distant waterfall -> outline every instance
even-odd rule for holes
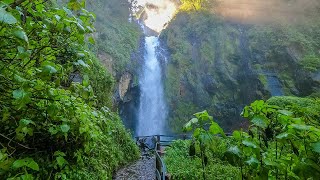
[[[145,37],[145,51],[144,60],[145,62],[143,66],[142,71],[140,75],[140,80],[139,82],[141,91],[139,112],[138,117],[138,121],[137,125],[136,130],[137,135],[142,136],[146,135],[163,134],[165,129],[165,124],[167,113],[166,105],[164,99],[164,94],[161,75],[161,69],[160,64],[157,58],[156,51],[156,47],[159,46],[159,41],[158,37],[151,36],[149,37]]]
[[[271,96],[283,96],[284,94],[282,88],[281,82],[279,80],[277,76],[267,76],[267,88],[270,92]]]

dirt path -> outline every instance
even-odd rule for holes
[[[155,178],[155,156],[149,157],[142,156],[138,161],[130,165],[119,170],[116,174],[114,180],[154,180]]]

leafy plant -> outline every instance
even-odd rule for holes
[[[241,167],[243,177],[249,178],[252,177],[258,178],[295,179],[300,177],[307,178],[314,178],[320,175],[319,166],[316,162],[319,162],[319,153],[317,153],[317,143],[320,139],[319,137],[320,130],[318,129],[319,123],[314,121],[310,121],[307,117],[302,115],[294,109],[282,109],[277,106],[267,104],[263,101],[256,101],[250,105],[252,106],[246,106],[242,114],[244,118],[248,118],[252,124],[249,129],[248,133],[237,131],[233,132],[232,138],[237,142],[232,148],[231,146],[228,152],[236,156],[240,160],[235,163]]]
[[[189,121],[184,128],[190,131],[193,129],[193,139],[186,141],[180,141],[173,144],[172,148],[168,150],[168,157],[165,158],[168,165],[168,169],[177,177],[184,178],[188,176],[195,177],[189,174],[196,173],[197,179],[201,170],[203,179],[210,177],[210,172],[216,170],[209,164],[216,164],[215,168],[225,166],[230,166],[230,171],[234,168],[239,168],[240,173],[236,174],[236,178],[247,179],[316,179],[320,174],[320,167],[318,162],[320,161],[320,134],[318,114],[308,109],[318,109],[320,105],[318,100],[292,97],[277,97],[269,99],[268,103],[261,100],[253,102],[250,106],[246,106],[242,112],[242,116],[250,120],[250,125],[247,131],[234,131],[231,136],[225,137],[221,128],[213,121],[211,116],[205,111],[195,114],[197,117]],[[223,177],[230,177],[229,173],[225,172]],[[184,166],[192,164],[191,170]],[[207,157],[209,166],[206,166],[205,160]],[[223,137],[213,135],[219,134]],[[222,154],[217,156],[213,154]],[[198,166],[192,166],[196,163]],[[175,168],[181,166],[184,168]]]
[[[112,177],[112,172],[118,167],[137,158],[140,153],[123,126],[119,117],[106,106],[110,107],[113,79],[87,47],[94,43],[92,34],[95,30],[94,25],[95,15],[85,9],[85,1],[80,1],[71,0],[59,5],[57,1],[33,0],[17,1],[8,0],[0,2],[0,89],[1,93],[0,100],[0,179],[106,179]]]
[[[194,129],[193,134],[193,140],[191,145],[190,146],[189,155],[192,156],[197,155],[195,154],[200,154],[203,172],[203,179],[206,179],[205,170],[205,166],[206,166],[208,162],[208,158],[206,155],[206,150],[211,144],[213,140],[213,136],[217,134],[220,134],[225,137],[225,135],[221,127],[215,122],[214,123],[213,119],[211,115],[210,117],[207,111],[205,111],[194,114],[195,118],[193,118],[184,126],[184,130],[188,132]],[[209,130],[204,129],[207,126],[209,126]],[[199,146],[198,148],[195,146]]]
[[[197,156],[189,157],[189,149],[192,143],[192,140],[178,140],[171,143],[170,147],[166,148],[166,153],[164,158],[167,168],[168,172],[173,180],[185,179],[196,180],[203,179],[202,159]],[[208,163],[205,167],[206,178],[211,180],[212,179],[220,180],[231,179],[240,179],[241,175],[240,173],[240,169],[231,165],[227,162],[221,160],[214,155],[219,154],[223,155],[225,153],[226,149],[223,139],[218,139],[214,136],[214,142],[217,142],[214,147],[215,149],[215,153],[212,153],[211,148],[206,150],[206,154],[208,158]]]

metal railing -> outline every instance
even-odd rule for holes
[[[165,180],[166,175],[167,173],[165,164],[159,153],[161,150],[160,143],[157,143],[156,146],[155,150],[156,158],[156,179],[159,180]]]
[[[157,135],[143,136],[139,136],[135,137],[136,141],[139,141],[139,139],[149,138],[153,138],[156,140],[154,149],[156,158],[156,171],[155,169],[156,179],[159,180],[166,180],[167,171],[166,166],[162,158],[161,157],[163,152],[162,151],[161,147],[167,146],[171,146],[170,145],[173,140],[181,139],[185,140],[186,139],[190,139],[192,138],[191,135],[181,134],[183,135]],[[230,136],[233,134],[229,133],[225,133],[226,136]],[[216,135],[219,136],[221,135]],[[148,149],[151,150],[153,149]]]
[[[154,149],[155,153],[155,158],[156,158],[155,162],[156,170],[155,169],[156,179],[159,180],[164,180],[166,179],[167,171],[166,166],[161,156],[162,156],[162,152],[163,154],[161,147],[167,146],[171,146],[170,145],[173,140],[180,139],[188,139],[191,137],[187,135],[182,134],[184,135],[159,135],[143,136],[139,136],[135,137],[135,138],[137,142],[141,139],[148,138],[153,138],[156,140]]]

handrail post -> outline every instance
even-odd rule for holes
[[[156,168],[160,174],[161,177],[162,175],[161,166],[161,162],[158,156],[156,156]],[[160,136],[158,135],[156,135],[156,146],[155,150],[157,154],[160,150]]]
[[[157,142],[157,143],[159,146],[155,146],[158,147],[156,149],[157,151],[160,150],[160,140],[160,135],[158,135],[156,136]]]

